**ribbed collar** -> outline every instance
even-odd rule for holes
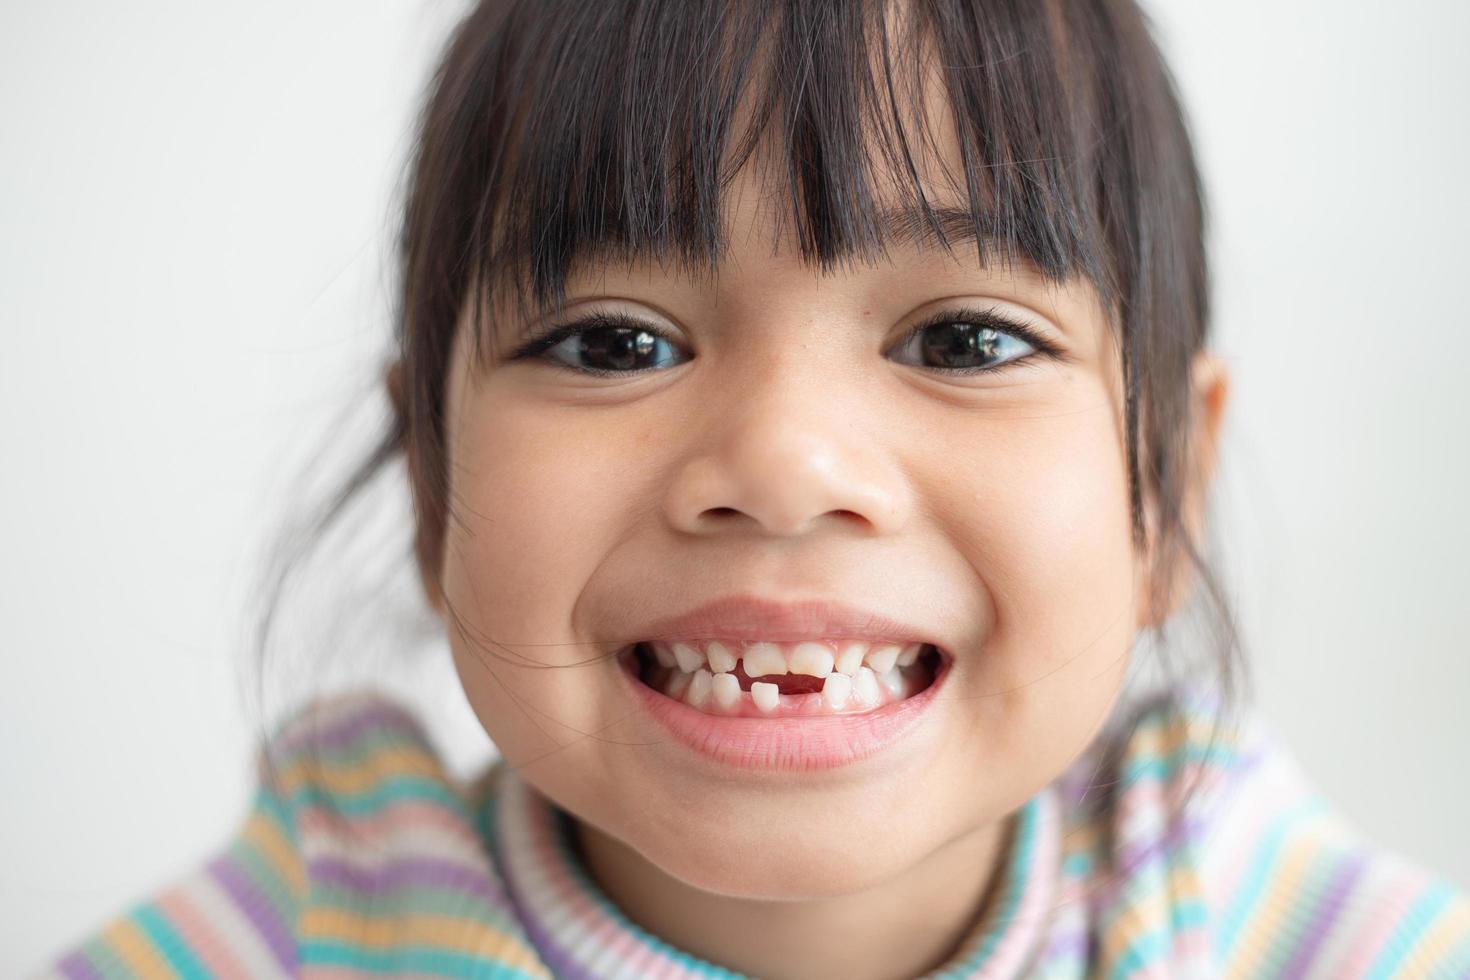
[[[732,980],[743,976],[697,958],[658,939],[629,920],[600,889],[581,862],[575,846],[572,819],[513,770],[500,761],[494,768],[492,791],[484,795],[481,826],[526,933],[556,977],[571,980],[619,980],[721,978]],[[1016,976],[1040,953],[1057,888],[1061,839],[1057,790],[1050,784],[1019,809],[998,895],[952,959],[923,978],[1008,978]]]

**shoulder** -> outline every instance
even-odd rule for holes
[[[1385,976],[1470,977],[1470,897],[1444,879],[1367,840],[1310,782],[1274,728],[1249,706],[1230,712],[1211,692],[1183,686],[1157,693],[1122,711],[1116,728],[1069,771],[1061,789],[1074,816],[1078,853],[1069,860],[1088,866],[1086,889],[1094,910],[1101,957],[1120,971],[1151,960],[1199,964],[1200,975],[1348,978]],[[1088,791],[1102,798],[1083,806]]]
[[[515,927],[500,881],[474,828],[469,797],[450,777],[422,725],[407,708],[376,690],[364,689],[317,700],[293,712],[256,749],[257,787],[249,810],[226,844],[191,874],[147,897],[55,959],[47,976],[295,976],[308,965],[367,970],[402,969],[428,974],[460,970],[468,965],[521,962],[525,969],[506,976],[537,976],[535,961]]]

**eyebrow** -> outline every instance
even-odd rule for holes
[[[880,210],[876,216],[875,223],[883,241],[926,246],[940,245],[947,241],[951,245],[982,242],[988,246],[999,245],[999,237],[978,230],[975,217],[969,209],[951,206],[930,206],[927,216],[923,209],[916,207],[891,207]]]

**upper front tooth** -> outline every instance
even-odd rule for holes
[[[775,644],[762,642],[749,645],[743,651],[742,658],[746,675],[753,678],[769,674],[785,674],[787,670],[786,660],[779,647]]]
[[[710,670],[715,673],[732,672],[736,666],[737,658],[726,646],[718,642],[712,642],[706,645],[706,656],[708,660]]]
[[[704,658],[696,648],[684,643],[674,643],[672,649],[673,654],[681,670],[687,672],[694,672],[705,664]]]
[[[901,646],[894,644],[875,645],[866,655],[866,664],[875,672],[880,675],[885,673],[893,667],[901,651]]]
[[[844,646],[834,661],[836,671],[851,677],[856,675],[863,662],[864,657],[868,649],[868,643],[860,641],[855,641]]]
[[[787,669],[792,673],[821,677],[825,677],[833,671],[834,657],[831,648],[824,644],[812,642],[804,642],[798,644],[791,652]]]

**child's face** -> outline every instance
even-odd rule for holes
[[[1131,544],[1120,375],[1105,318],[1089,286],[1046,289],[1025,270],[982,269],[971,254],[893,247],[893,261],[821,277],[800,265],[789,246],[771,255],[769,217],[749,182],[735,186],[729,253],[715,282],[692,282],[648,265],[573,278],[564,321],[592,311],[623,311],[676,339],[637,363],[654,367],[615,379],[584,376],[549,360],[504,361],[471,378],[465,328],[453,356],[447,403],[451,497],[459,517],[450,519],[440,586],[464,625],[448,627],[456,666],[474,710],[503,755],[552,800],[685,882],[717,893],[773,896],[849,892],[932,859],[949,844],[988,830],[1055,776],[1088,745],[1116,698],[1143,610],[1143,566]],[[872,759],[807,774],[733,769],[672,740],[631,696],[612,653],[647,635],[649,623],[735,592],[787,600],[836,599],[917,623],[953,658],[952,673],[917,729]],[[902,337],[929,314],[959,307],[993,308],[1034,327],[1069,355],[1067,364],[1041,357],[990,376],[945,375]],[[500,321],[495,351],[510,354],[520,323]],[[579,365],[574,341],[559,356]]]

